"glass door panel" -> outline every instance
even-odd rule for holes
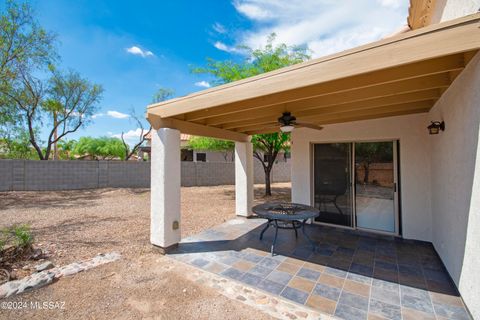
[[[361,142],[355,143],[355,199],[356,225],[360,228],[370,229],[392,233],[396,232],[396,221],[395,198],[396,187],[395,170],[395,142],[390,141],[388,142]]]
[[[327,144],[314,144],[314,206],[320,210],[320,216],[314,221],[325,223],[353,227],[352,192],[352,185],[351,181],[352,171],[352,143],[329,143]]]

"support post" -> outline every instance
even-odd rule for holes
[[[163,254],[168,252],[168,250],[174,248],[179,243],[181,238],[180,227],[180,220],[181,216],[180,201],[181,166],[180,157],[180,131],[175,129],[163,128],[152,130],[151,161],[151,229],[150,240],[152,244],[158,247]]]
[[[252,214],[251,209],[253,205],[254,192],[253,187],[254,187],[253,172],[253,147],[251,142],[235,142],[235,192],[236,214],[240,216],[248,217]]]

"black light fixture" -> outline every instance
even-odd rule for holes
[[[426,128],[430,131],[429,132],[430,135],[437,134],[441,131],[439,130],[444,131],[445,129],[445,125],[444,121],[431,121],[431,124]]]

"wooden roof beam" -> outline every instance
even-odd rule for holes
[[[362,101],[335,105],[302,111],[292,111],[292,114],[299,120],[306,120],[320,116],[325,115],[358,110],[367,109],[378,107],[412,103],[428,100],[437,99],[440,97],[440,91],[437,89],[431,89],[429,90],[416,92],[393,96],[379,98]],[[281,112],[263,117],[259,117],[254,119],[229,123],[221,128],[229,130],[249,125],[267,123],[281,116]]]
[[[176,129],[183,133],[199,136],[203,136],[215,138],[224,140],[228,140],[242,142],[249,142],[249,136],[242,133],[196,124],[191,122],[187,122],[172,118],[163,118],[153,115],[149,114],[147,119],[155,130],[162,128],[167,128]]]
[[[378,115],[394,113],[398,112],[402,114],[415,113],[419,110],[426,113],[433,105],[435,100],[427,100],[414,103],[395,105],[390,106],[378,107],[367,109],[348,112],[340,112],[336,114],[326,115],[307,121],[316,124],[337,123],[336,120],[340,121],[343,119],[365,119],[362,117],[374,118]],[[241,128],[236,129],[236,131],[248,134],[257,130],[263,130],[274,127],[279,125],[272,122],[261,125],[246,126]]]
[[[427,76],[439,74],[454,70],[463,70],[465,63],[463,53],[451,56],[443,57],[434,59],[426,63],[424,61],[404,66],[395,67],[385,70],[363,74],[347,78],[289,91],[285,92],[280,92],[274,95],[264,97],[260,97],[229,104],[223,106],[185,114],[183,119],[187,121],[197,121],[215,116],[225,115],[224,119],[230,117],[227,115],[240,111],[250,110],[270,106],[281,103],[285,103],[294,102],[299,100],[358,89],[401,81],[411,80]],[[215,125],[218,124],[207,120],[204,124]]]

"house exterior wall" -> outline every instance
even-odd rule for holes
[[[430,136],[432,164],[431,172],[433,243],[474,317],[480,319],[480,275],[478,271],[480,263],[480,150],[478,146],[480,115],[480,56],[478,52],[467,67],[443,95],[429,113],[429,120],[445,120],[446,130],[435,136]]]
[[[399,140],[400,160],[400,184],[402,217],[401,222],[404,238],[432,241],[431,204],[429,191],[430,187],[430,163],[427,126],[428,120],[426,113],[388,118],[329,125],[320,131],[308,129],[295,129],[292,133],[292,201],[301,203],[310,204],[312,196],[312,186],[311,143],[347,142],[360,141]]]
[[[478,12],[480,8],[480,0],[436,0],[436,3],[432,13],[430,23],[434,24],[464,16]]]

